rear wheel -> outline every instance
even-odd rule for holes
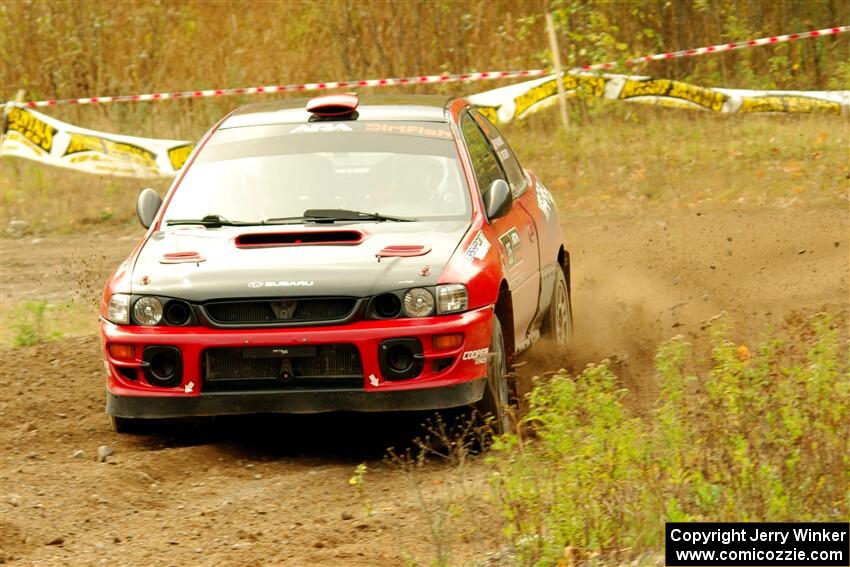
[[[564,272],[560,269],[556,269],[556,279],[549,308],[543,323],[543,334],[559,345],[566,345],[571,342],[573,335],[573,327],[571,302]]]
[[[513,424],[509,410],[511,398],[507,374],[507,360],[502,329],[498,317],[494,316],[489,353],[487,378],[483,397],[475,406],[478,413],[485,419],[490,418],[490,424],[494,433],[498,435],[513,431]]]

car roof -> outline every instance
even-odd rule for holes
[[[356,119],[362,121],[385,121],[448,122],[448,106],[457,98],[439,95],[390,95],[388,96],[360,96]],[[280,124],[307,123],[314,116],[304,108],[311,98],[300,98],[251,104],[240,107],[223,122],[219,129],[224,129],[249,126]]]

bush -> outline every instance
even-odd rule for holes
[[[14,317],[15,321],[13,324],[14,335],[13,342],[15,346],[30,346],[42,343],[60,336],[58,332],[49,330],[46,313],[50,305],[44,301],[26,301]]]
[[[590,367],[575,379],[562,373],[532,390],[527,421],[536,435],[531,439],[509,435],[499,440],[491,458],[496,467],[494,486],[510,538],[522,564],[553,564],[568,554],[625,558],[662,547],[664,521],[837,521],[850,517],[850,495],[847,490],[850,475],[850,389],[846,347],[828,316],[818,316],[802,324],[799,335],[789,340],[771,340],[752,350],[729,341],[727,328],[720,322],[711,329],[711,368],[698,371],[691,344],[677,338],[660,347],[655,360],[661,390],[658,405],[645,416],[632,416],[622,401],[626,394],[606,363]]]

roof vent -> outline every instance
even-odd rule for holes
[[[351,93],[345,94],[335,94],[319,96],[309,100],[306,106],[307,111],[319,117],[341,117],[349,115],[355,112],[359,102],[358,95]]]

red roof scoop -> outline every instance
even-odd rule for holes
[[[429,253],[431,250],[431,246],[415,245],[390,245],[379,251],[376,255],[379,263],[381,258],[396,257],[412,257],[423,256]]]
[[[358,95],[353,93],[347,93],[345,94],[335,94],[319,96],[309,100],[306,106],[307,111],[317,116],[324,117],[338,117],[347,115],[353,113],[356,109],[359,103]]]

